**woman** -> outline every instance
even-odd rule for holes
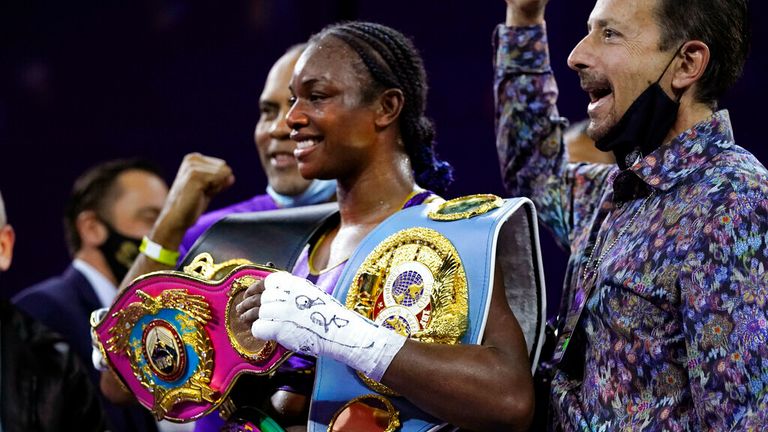
[[[304,178],[337,179],[340,221],[308,249],[293,274],[305,277],[327,293],[332,290],[348,257],[371,230],[401,208],[421,203],[432,195],[422,187],[442,194],[452,178],[450,166],[434,157],[432,124],[424,115],[427,89],[422,61],[409,40],[397,31],[379,24],[352,22],[330,26],[313,37],[295,67],[291,83],[294,104],[286,116],[292,139],[298,143],[295,155]],[[370,346],[382,347],[372,358],[348,348],[349,344],[322,342],[308,347],[295,339],[302,331],[288,330],[275,316],[270,323],[265,318],[271,276],[262,302],[263,282],[248,288],[247,297],[238,307],[242,319],[254,325],[254,336],[272,339],[296,351],[317,355],[329,355],[368,373],[405,397],[421,409],[445,421],[466,428],[515,430],[525,428],[532,412],[532,387],[526,346],[518,324],[508,307],[502,287],[494,288],[484,342],[481,346],[428,344],[397,337],[396,333],[382,328],[345,335],[347,321],[356,321],[354,317],[345,315],[344,329],[339,328],[339,336],[345,340],[371,339]],[[280,276],[280,284],[302,289],[306,282],[298,278]],[[349,328],[366,328],[366,323],[351,322]],[[344,315],[346,310],[333,309],[332,314]]]

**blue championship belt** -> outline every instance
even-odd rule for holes
[[[543,336],[545,317],[545,294],[535,210],[532,202],[524,198],[502,199],[494,195],[473,195],[444,202],[411,207],[400,211],[383,222],[366,237],[350,258],[333,294],[348,307],[386,327],[422,342],[452,344],[481,344],[486,324],[497,262],[502,267],[506,297],[525,335],[533,370],[536,366]],[[422,411],[387,387],[337,361],[323,357],[318,360],[308,428],[313,432],[362,430],[371,431],[431,431],[450,426]]]

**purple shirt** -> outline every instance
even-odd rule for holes
[[[573,358],[580,358],[584,366],[568,368],[576,362],[564,361],[552,380],[552,402],[555,417],[564,431],[631,430],[635,431],[762,430],[768,420],[768,183],[768,172],[750,153],[736,145],[727,111],[720,111],[651,152],[622,173],[615,164],[567,164],[561,139],[564,121],[556,110],[557,87],[549,65],[546,35],[543,26],[513,28],[497,27],[495,74],[497,148],[506,187],[511,195],[532,197],[541,220],[571,252],[560,315],[572,315],[583,306],[579,328],[586,342],[568,348]],[[585,296],[587,286],[594,286],[591,295]]]

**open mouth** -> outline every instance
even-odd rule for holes
[[[592,103],[596,102],[612,93],[612,89],[608,86],[604,87],[595,87],[588,90],[587,89],[590,100]]]
[[[274,152],[269,155],[269,160],[271,165],[276,168],[285,168],[295,166],[296,162],[296,159],[293,152]]]
[[[594,73],[589,73],[585,71],[580,71],[579,73],[580,83],[583,90],[588,94],[590,101],[590,106],[595,104],[604,98],[612,94],[613,90],[611,83],[603,76],[598,75]]]
[[[581,84],[582,88],[588,95],[590,101],[588,107],[587,111],[590,117],[596,116],[609,107],[610,99],[613,93],[613,89],[609,81],[603,78],[589,77],[582,75],[581,78]]]
[[[297,144],[296,148],[299,150],[304,150],[312,147],[317,144],[318,141],[315,139],[308,139],[306,140],[299,141],[295,144]]]
[[[307,135],[299,133],[292,133],[290,138],[296,142],[296,147],[293,153],[294,156],[297,161],[301,162],[303,158],[312,153],[322,141],[321,137]]]

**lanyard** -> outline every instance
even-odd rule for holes
[[[568,309],[567,315],[554,352],[551,363],[554,366],[558,365],[564,357],[582,315],[587,302],[597,283],[598,269],[604,258],[623,237],[636,220],[644,211],[649,201],[654,197],[655,193],[651,193],[647,196],[628,222],[624,224],[612,242],[605,247],[601,248],[601,238],[598,231],[597,239],[586,263],[581,272],[581,278],[577,272],[578,288],[572,304]],[[596,252],[601,249],[600,253],[596,258]],[[607,231],[603,241],[608,236]]]

